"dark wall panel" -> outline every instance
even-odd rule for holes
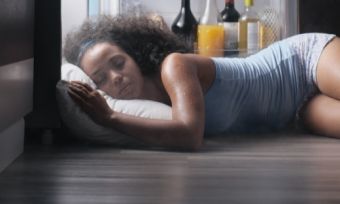
[[[27,59],[33,57],[33,50],[34,28],[34,0],[1,0],[0,9],[0,43],[1,47],[0,52],[0,66]]]
[[[300,23],[299,21],[300,29],[300,33],[313,32],[319,32],[332,33],[340,36],[340,0],[300,0],[299,3]]]
[[[35,0],[35,29],[34,58],[34,79],[33,112],[26,117],[26,126],[30,128],[55,128],[59,127],[59,118],[56,100],[56,83],[60,79],[61,53],[61,0]]]

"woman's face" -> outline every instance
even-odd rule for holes
[[[81,62],[82,67],[85,73],[94,81],[98,88],[114,98],[123,99],[133,99],[140,98],[143,90],[144,79],[138,66],[132,58],[119,47],[111,43],[106,42],[102,42],[95,45],[87,50],[83,56]]]

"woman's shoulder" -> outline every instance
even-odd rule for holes
[[[199,54],[180,53],[172,53],[165,57],[165,58],[162,64],[162,68],[168,66],[168,65],[181,64],[185,65],[189,67],[206,67],[213,66],[213,61],[211,58],[198,55]]]
[[[195,54],[171,53],[165,59],[162,64],[161,71],[161,77],[175,77],[175,79],[182,79],[177,75],[187,75],[187,78],[197,78],[200,82],[204,90],[205,89],[210,86],[215,77],[215,64],[211,58],[202,56]]]
[[[194,71],[198,73],[203,72],[209,72],[214,71],[214,66],[215,66],[212,59],[207,57],[205,57],[195,54],[172,53],[171,53],[164,60],[161,66],[161,72],[165,72],[184,71],[191,69]]]

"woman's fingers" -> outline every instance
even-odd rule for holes
[[[87,88],[81,84],[73,84],[69,86],[68,92],[73,101],[86,113],[95,121],[101,124],[106,124],[107,119],[110,118],[110,117],[113,112],[107,104],[105,100],[100,94],[98,91],[92,89],[92,91],[87,90]]]
[[[83,97],[79,95],[79,92],[75,91],[73,90],[75,89],[69,88],[68,91],[69,94],[72,99],[79,105],[83,107],[84,107],[84,105],[86,102]]]
[[[71,83],[69,86],[69,93],[72,94],[73,97],[77,103],[85,104],[89,107],[91,103],[95,103],[101,96],[97,91],[92,89],[90,86],[86,87],[85,84],[79,83]]]
[[[85,83],[83,83],[79,81],[73,81],[70,83],[86,89],[87,91],[92,92],[94,89],[89,85]]]
[[[84,98],[83,96],[79,94],[79,92],[74,91],[71,87],[68,91],[69,94],[73,101],[84,111],[88,113],[92,111],[93,111],[94,106],[89,98],[87,97]]]
[[[69,88],[73,90],[73,91],[78,93],[81,97],[85,98],[89,98],[91,95],[91,94],[94,90],[92,88],[90,89],[82,84],[74,83],[70,83]]]
[[[83,84],[86,89],[90,92],[94,91],[94,90],[90,85],[85,83],[86,84]]]
[[[88,94],[87,91],[85,91],[78,87],[73,85],[70,85],[69,88],[69,90],[71,90],[73,94],[79,96],[77,97],[82,98],[84,99],[88,98]]]

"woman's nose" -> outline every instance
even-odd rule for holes
[[[121,84],[123,79],[123,77],[120,73],[116,72],[111,72],[111,78],[113,82],[114,86],[115,84],[116,86]]]

